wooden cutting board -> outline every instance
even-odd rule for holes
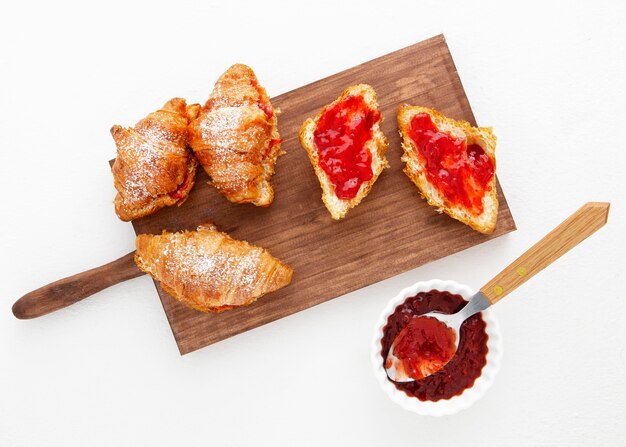
[[[263,297],[252,305],[218,314],[206,314],[187,308],[169,295],[154,281],[181,354],[185,354],[232,336],[318,304],[515,230],[515,224],[499,184],[498,195],[500,204],[497,229],[492,235],[485,236],[446,216],[439,214],[420,197],[416,188],[402,172],[400,140],[396,123],[396,109],[403,102],[436,108],[450,117],[476,123],[443,34],[373,60],[271,99],[273,105],[281,110],[278,123],[286,154],[278,159],[274,178],[275,200],[269,208],[231,204],[207,184],[209,177],[200,169],[189,199],[180,207],[170,207],[132,223],[136,233],[159,233],[163,230],[193,229],[201,223],[211,221],[235,238],[262,246],[296,270],[292,283],[278,292]],[[376,90],[383,118],[382,129],[389,140],[388,160],[391,166],[382,173],[369,195],[340,222],[333,221],[321,200],[321,190],[305,151],[298,142],[299,127],[306,118],[315,116],[324,105],[333,101],[348,85],[368,82]]]

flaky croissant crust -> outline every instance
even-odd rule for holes
[[[115,187],[118,192],[114,202],[116,211],[119,217],[126,221],[142,217],[166,206],[184,202],[194,183],[197,164],[187,147],[187,129],[190,121],[197,116],[200,106],[196,104],[188,106],[183,98],[174,98],[166,103],[161,109],[148,115],[132,128],[126,128],[116,125],[112,127],[111,132],[117,147],[117,156],[112,169]]]
[[[188,306],[204,312],[219,312],[238,306],[250,304],[263,295],[276,290],[290,283],[293,273],[291,268],[273,256],[263,248],[254,246],[246,242],[233,239],[225,233],[219,232],[212,226],[200,226],[197,231],[185,231],[177,233],[164,232],[160,235],[150,235],[142,234],[137,237],[135,261],[141,269],[160,282],[164,290]]]
[[[189,142],[198,160],[211,178],[211,183],[229,200],[235,203],[252,203],[258,206],[267,206],[271,204],[274,194],[271,182],[276,159],[281,153],[280,136],[277,129],[277,117],[264,88],[260,86],[252,68],[242,64],[234,64],[218,80],[211,95],[197,117],[192,123],[189,130]]]

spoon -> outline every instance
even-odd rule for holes
[[[455,354],[459,344],[460,327],[467,318],[486,309],[500,300],[606,224],[610,203],[598,202],[590,202],[584,205],[498,274],[472,296],[466,306],[454,314],[445,314],[434,312],[414,317],[398,334],[391,345],[385,364],[388,377],[395,382],[408,382],[426,377],[440,370]],[[405,353],[416,347],[423,355],[406,357]]]

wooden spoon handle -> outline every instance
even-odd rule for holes
[[[12,308],[13,314],[19,319],[29,319],[38,317],[71,305],[93,294],[118,283],[140,276],[144,274],[136,265],[134,261],[134,251],[110,263],[57,281],[42,287],[25,295],[15,302]]]
[[[590,202],[584,205],[532,247],[498,274],[480,290],[493,305],[514,290],[599,229],[606,224],[610,203],[598,202]]]

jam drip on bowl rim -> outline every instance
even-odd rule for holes
[[[404,392],[410,397],[415,397],[423,401],[437,401],[443,399],[448,399],[461,394],[467,389],[472,387],[486,363],[488,337],[485,330],[486,325],[480,314],[476,314],[464,322],[460,329],[460,335],[458,347],[453,357],[438,371],[433,374],[418,380],[402,383],[392,382],[396,388]],[[383,336],[381,340],[381,363],[384,363],[392,344],[400,332],[416,317],[431,312],[454,313],[464,307],[467,302],[461,296],[444,291],[432,290],[428,292],[421,292],[414,296],[408,298],[393,311],[383,329]]]
[[[351,95],[324,109],[317,123],[314,133],[314,140],[318,153],[319,165],[326,174],[333,185],[337,198],[344,200],[353,199],[357,194],[361,185],[371,179],[373,175],[372,166],[372,154],[364,145],[372,138],[373,127],[380,119],[380,112],[368,106],[362,96]]]
[[[482,200],[486,193],[491,190],[491,183],[495,169],[493,161],[479,144],[467,144],[466,140],[438,130],[428,113],[418,113],[411,119],[409,131],[409,135],[417,150],[417,155],[424,167],[426,178],[439,192],[449,206],[461,206],[475,216],[481,215],[484,209]]]

